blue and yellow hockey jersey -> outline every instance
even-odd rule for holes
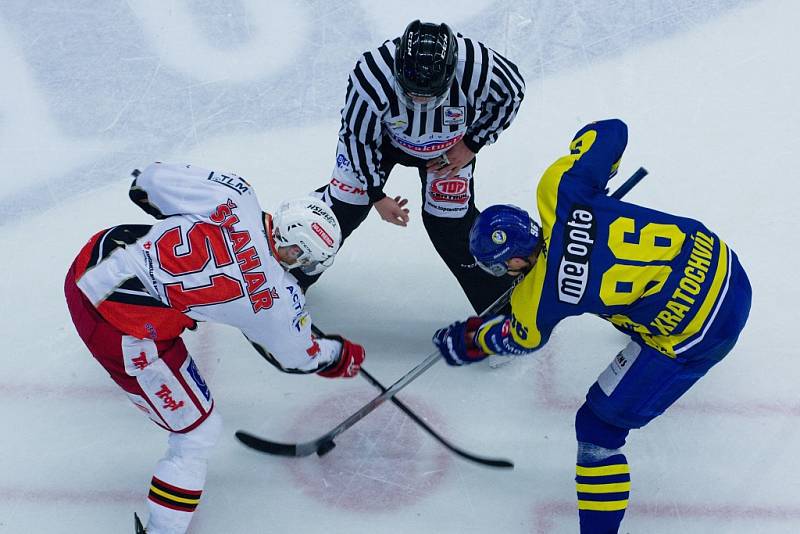
[[[555,325],[565,318],[586,313],[596,314],[613,323],[617,328],[672,358],[693,356],[713,319],[727,289],[732,253],[723,241],[700,222],[627,203],[607,196],[606,187],[609,178],[614,175],[627,143],[627,127],[621,120],[607,120],[590,124],[579,131],[570,144],[570,154],[559,159],[545,171],[538,186],[537,201],[546,246],[533,268],[512,292],[512,316],[505,322],[505,345],[512,352],[531,352],[546,343]],[[488,342],[489,329],[480,328],[475,340],[486,353],[498,344]]]

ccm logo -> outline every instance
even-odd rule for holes
[[[319,224],[315,222],[311,226],[313,230],[329,247],[333,247],[333,240],[330,236]]]
[[[350,185],[344,183],[333,177],[330,182],[331,185],[335,187],[344,192],[348,192],[357,195],[366,195],[366,190]]]

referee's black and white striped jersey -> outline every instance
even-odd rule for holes
[[[380,170],[381,144],[387,141],[409,154],[424,159],[436,158],[462,139],[466,146],[476,153],[485,145],[494,142],[500,133],[509,126],[514,119],[524,96],[524,81],[516,66],[501,55],[479,42],[457,35],[458,65],[448,98],[444,104],[432,112],[417,112],[406,107],[397,98],[393,66],[395,50],[400,40],[387,41],[379,48],[365,52],[360,58],[349,78],[339,137],[353,170],[366,187],[371,201],[382,198],[382,185],[385,179]]]

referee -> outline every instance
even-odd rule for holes
[[[479,42],[454,34],[446,24],[423,23],[417,20],[408,25],[402,36],[362,54],[349,77],[339,133],[336,161],[330,182],[316,191],[338,216],[344,240],[364,221],[373,205],[384,221],[405,227],[409,219],[406,198],[386,196],[384,188],[392,168],[397,164],[418,169],[422,185],[424,226],[436,250],[458,281],[475,310],[481,312],[509,287],[510,280],[494,277],[475,267],[468,246],[468,233],[479,212],[474,203],[473,174],[476,154],[486,145],[492,143],[514,120],[524,95],[524,82],[516,66],[498,53]],[[294,273],[304,290],[319,278],[296,269]]]

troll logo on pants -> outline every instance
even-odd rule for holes
[[[430,187],[430,194],[433,201],[440,202],[463,204],[467,202],[469,198],[469,191],[468,180],[458,176],[446,178],[440,178],[433,181]]]

